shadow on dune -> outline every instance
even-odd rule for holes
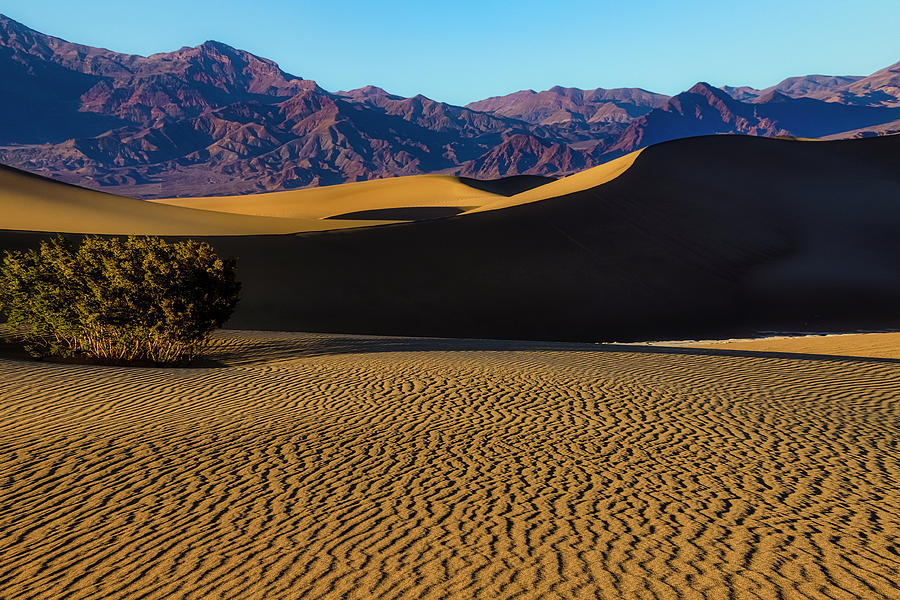
[[[847,363],[877,363],[900,364],[900,359],[877,357],[843,356],[802,353],[639,345],[607,343],[589,344],[549,342],[447,338],[384,338],[345,336],[299,337],[295,339],[260,339],[244,338],[232,340],[234,344],[214,347],[205,362],[195,366],[238,366],[309,357],[395,352],[408,353],[498,352],[563,353],[615,353],[652,354],[817,361]]]
[[[466,177],[460,177],[461,182],[473,188],[501,195],[508,197],[546,184],[557,180],[553,177],[534,175],[516,175],[490,180],[482,180]]]
[[[571,194],[498,210],[417,223],[289,236],[210,237],[220,253],[237,256],[245,294],[229,328],[412,336],[547,340],[572,342],[621,341],[739,337],[761,330],[849,331],[900,326],[896,307],[900,302],[900,169],[900,137],[830,142],[800,142],[737,136],[713,136],[672,141],[646,149],[626,172],[604,185]]]
[[[472,206],[440,206],[424,207],[403,207],[363,210],[326,217],[329,220],[343,219],[352,220],[393,220],[412,221],[436,219],[454,216],[473,208]]]
[[[292,334],[288,337],[264,339],[239,334],[215,338],[212,347],[202,356],[190,364],[188,368],[214,368],[257,365],[273,362],[325,356],[388,353],[520,352],[539,353],[611,353],[697,356],[815,361],[843,363],[871,363],[900,364],[900,359],[879,357],[845,356],[803,353],[700,348],[606,343],[586,344],[578,343],[452,338],[401,338],[353,336],[331,336]],[[38,362],[27,354],[20,344],[0,335],[0,359]],[[98,365],[89,361],[49,360],[40,362]],[[117,365],[138,368],[148,368],[148,365]]]
[[[849,331],[900,327],[900,169],[900,136],[829,142],[801,142],[741,136],[709,136],[672,141],[647,148],[627,171],[605,184],[571,194],[490,211],[419,222],[292,235],[207,237],[221,255],[237,257],[243,297],[229,325],[235,329],[343,333],[362,335],[547,340],[566,342],[627,341],[745,337],[757,331]],[[32,247],[49,234],[0,231],[0,248]]]

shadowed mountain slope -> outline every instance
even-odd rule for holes
[[[550,175],[564,173],[572,173],[596,164],[589,153],[575,149],[563,143],[551,143],[533,135],[519,134],[511,136],[484,155],[464,165],[457,172],[464,174],[470,174],[477,179],[491,179],[523,173],[542,175]]]
[[[150,125],[166,118],[194,117],[209,109],[241,101],[291,96],[307,86],[300,78],[281,71],[275,63],[211,40],[195,48],[186,47],[174,52],[157,54],[147,57],[123,54],[73,43],[42,34],[0,15],[0,71],[10,92],[3,95],[1,115],[0,142],[44,142],[101,133],[118,125]],[[35,117],[33,122],[21,122],[23,115]],[[65,124],[74,115],[74,123]]]

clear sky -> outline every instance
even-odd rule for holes
[[[815,73],[865,75],[900,60],[900,0],[719,0],[573,0],[569,2],[472,0],[437,2],[426,0],[371,1],[307,0],[3,0],[0,12],[39,31],[72,41],[128,53],[151,54],[214,39],[274,60],[286,71],[316,81],[327,90],[338,91],[374,84],[400,95],[423,94],[431,98],[458,104],[523,89],[543,90],[556,85],[583,87],[639,87],[673,95],[702,80],[710,83],[767,87],[788,76]]]

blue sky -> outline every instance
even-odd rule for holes
[[[334,91],[374,84],[401,95],[423,94],[432,98],[457,104],[528,88],[538,90],[560,85],[586,88],[635,86],[674,95],[702,79],[711,83],[765,87],[786,77],[811,73],[864,75],[900,60],[900,0],[759,0],[752,2],[713,2],[704,0],[582,1],[562,2],[462,0],[450,3],[405,0],[392,2],[259,0],[255,2],[224,0],[94,0],[4,0],[0,12],[37,30],[72,41],[138,54],[151,54],[214,39],[274,60],[286,71],[317,81],[323,88]]]

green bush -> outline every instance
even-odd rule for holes
[[[104,238],[87,236],[77,248],[60,235],[49,241],[43,241],[39,249],[20,252],[5,252],[0,270],[0,313],[5,314],[10,328],[22,338],[28,351],[37,357],[81,357],[112,362],[149,361],[158,364],[175,364],[190,361],[204,349],[212,332],[230,317],[238,300],[240,285],[235,279],[235,260],[219,258],[209,244],[191,240],[172,243],[153,237]]]

